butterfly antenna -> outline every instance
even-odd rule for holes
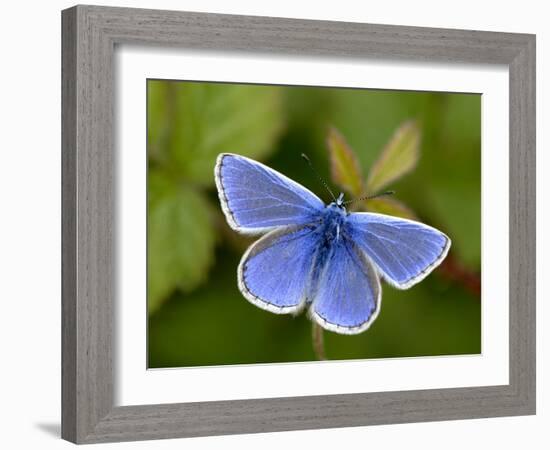
[[[390,191],[386,191],[381,193],[363,197],[358,198],[344,202],[343,205],[345,205],[358,201],[368,200],[384,196],[394,195],[396,191],[391,190]]]
[[[308,164],[319,180],[327,190],[330,194],[334,202],[335,201],[336,203],[336,198],[334,194],[328,185],[316,170],[313,166],[310,159],[309,158],[306,154],[302,153],[301,156]]]

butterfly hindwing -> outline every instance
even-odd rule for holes
[[[324,204],[317,196],[302,186],[274,170],[262,164],[242,156],[231,154],[220,154],[215,169],[215,179],[223,211],[231,227],[237,231],[252,234],[263,233],[281,226],[300,225],[312,222],[314,217],[323,209]]]
[[[313,302],[310,308],[310,316],[325,329],[343,334],[356,334],[366,330],[377,317],[381,302],[381,288],[379,278],[374,268],[363,253],[350,241],[346,239],[341,239],[334,243],[324,267],[320,275],[312,294]]]
[[[373,262],[380,273],[389,284],[401,289],[406,289],[422,280],[443,261],[451,245],[451,241],[445,234],[433,228],[418,222],[375,213],[353,213],[348,216],[347,233],[359,248],[366,253],[367,257]]]
[[[238,280],[239,288],[244,296],[252,303],[261,308],[279,314],[298,312],[304,305],[312,268],[312,262],[319,238],[310,226],[294,226],[272,231],[250,246],[244,255],[238,268]]]

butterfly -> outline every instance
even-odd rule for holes
[[[296,314],[307,309],[311,319],[327,330],[342,334],[357,334],[366,330],[378,316],[381,305],[381,278],[397,289],[407,289],[421,281],[445,259],[451,244],[449,237],[436,229],[418,222],[372,212],[347,212],[342,194],[327,205],[307,188],[263,164],[240,155],[224,153],[218,156],[214,171],[216,185],[222,210],[230,227],[237,232],[253,235],[263,235],[246,250],[238,266],[237,275],[238,287],[244,297],[253,304],[265,310],[279,314]]]

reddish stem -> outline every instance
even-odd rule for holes
[[[480,298],[481,292],[481,281],[480,274],[467,268],[451,253],[449,253],[445,260],[441,265],[438,271],[441,275],[450,281],[462,285],[467,291]]]

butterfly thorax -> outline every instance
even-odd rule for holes
[[[322,237],[325,245],[329,245],[342,238],[342,231],[347,215],[346,209],[342,206],[332,202],[331,204],[327,205],[323,211],[321,221],[318,230]]]

